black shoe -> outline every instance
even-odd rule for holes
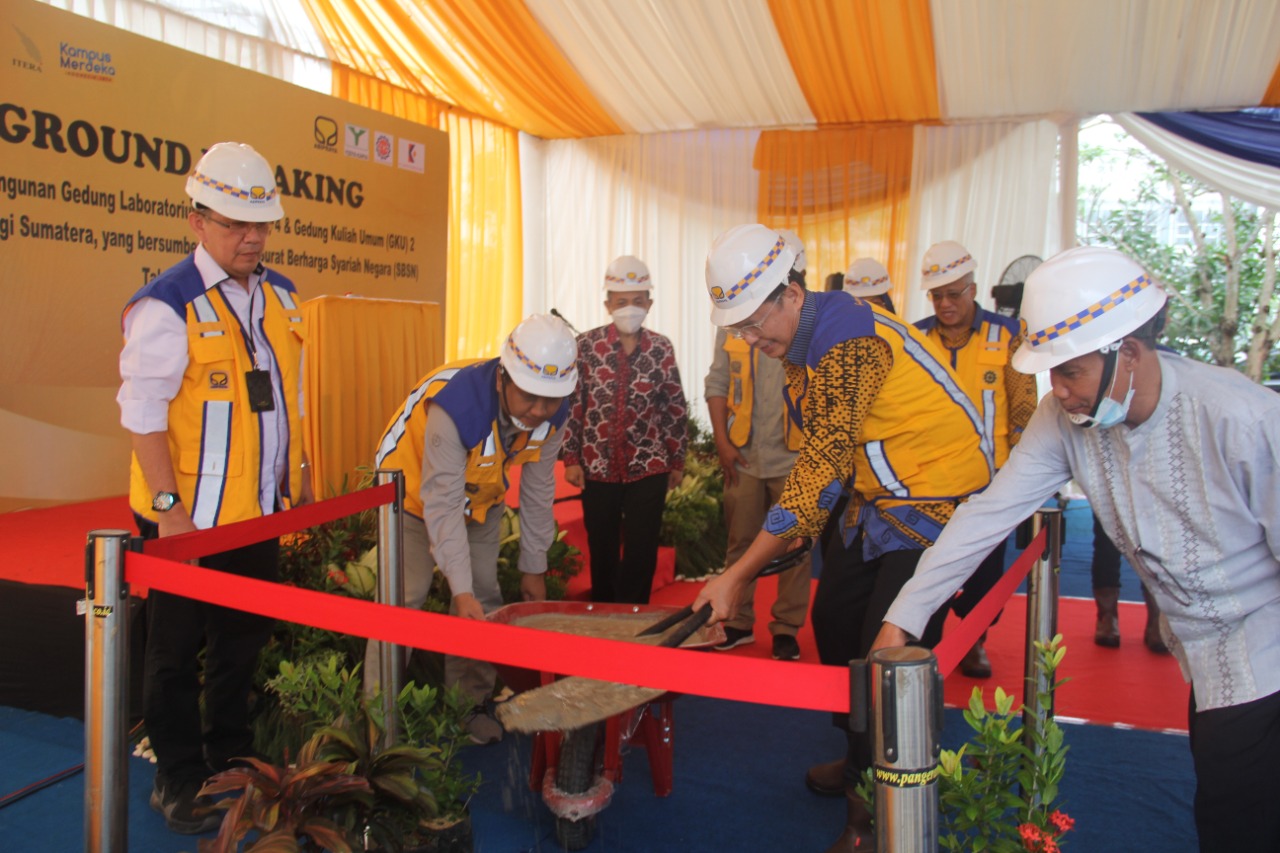
[[[186,835],[203,834],[217,830],[222,822],[224,812],[214,807],[212,800],[206,796],[198,796],[198,792],[204,783],[200,780],[191,780],[164,783],[157,777],[150,798],[150,806],[164,817],[167,827],[173,832]]]
[[[796,639],[793,635],[780,634],[774,636],[772,642],[772,659],[783,661],[798,660],[800,656],[800,649]]]
[[[752,630],[734,628],[726,625],[724,629],[726,637],[726,640],[714,646],[714,650],[728,650],[743,645],[754,643],[754,636]]]

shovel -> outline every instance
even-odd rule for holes
[[[519,694],[496,707],[495,714],[506,730],[514,732],[567,731],[595,723],[655,700],[668,691],[576,676],[570,676]],[[709,604],[694,612],[691,606],[676,612],[643,630],[637,636],[657,634],[679,623],[679,627],[657,644],[663,647],[678,647],[709,620],[712,611]],[[805,540],[805,544],[768,563],[756,577],[779,573],[798,563],[811,548],[812,540]]]

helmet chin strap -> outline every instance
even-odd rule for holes
[[[1100,380],[1098,393],[1094,403],[1089,413],[1090,418],[1096,417],[1103,400],[1109,396],[1114,389],[1115,375],[1115,370],[1118,360],[1118,354],[1122,341],[1117,341],[1100,349],[1104,359],[1103,371]]]
[[[529,426],[512,414],[506,399],[506,391],[507,383],[510,379],[505,370],[500,368],[499,373],[503,388],[499,395],[501,412],[513,426],[520,430],[527,432],[532,432],[534,428]]]

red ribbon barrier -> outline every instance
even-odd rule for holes
[[[1012,596],[1035,562],[1042,554],[1046,545],[1047,530],[1043,528],[1008,570],[979,603],[946,638],[934,648],[940,673],[945,678],[953,672],[965,655],[982,634],[987,631],[1001,609]]]
[[[850,710],[849,670],[839,667],[700,653],[459,618],[376,603],[244,577],[170,561],[151,554],[125,554],[125,581],[138,585],[268,617],[417,648],[480,659],[541,672],[549,671],[551,661],[557,674],[574,675],[710,697],[775,706],[846,713]],[[1016,589],[1044,548],[1044,530],[954,632],[935,649],[942,674],[948,675]],[[266,518],[302,513],[336,502],[328,501]],[[371,500],[384,486],[347,496]],[[225,540],[219,540],[218,550],[226,549]]]
[[[148,540],[144,545],[144,553],[160,558],[180,562],[235,549],[332,521],[366,510],[393,502],[397,496],[394,484],[389,483],[319,502],[248,520],[160,539]]]
[[[237,576],[223,572],[166,561],[147,554],[126,553],[125,581],[159,590],[257,614],[412,647],[477,658],[536,671],[550,671],[705,696],[786,707],[847,712],[849,708],[849,671],[837,667],[706,654],[464,619],[376,603]]]

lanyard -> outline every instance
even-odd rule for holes
[[[260,369],[258,359],[257,349],[253,341],[251,332],[253,321],[254,302],[257,291],[257,287],[250,291],[249,314],[249,330],[246,330],[245,325],[222,289],[221,282],[217,286],[224,301],[237,321],[237,325],[252,359],[254,370]]]

